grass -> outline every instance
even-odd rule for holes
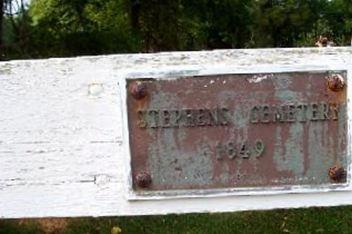
[[[262,211],[232,213],[198,214],[155,216],[122,217],[104,218],[84,218],[62,219],[40,219],[18,220],[4,220],[0,221],[0,234],[25,233],[55,233],[74,234],[83,233],[98,234],[103,233],[122,234],[126,233],[130,234],[149,233],[153,234],[182,233],[190,234],[197,233],[340,233],[352,233],[352,206],[346,206],[344,207],[322,208],[296,209],[284,210]]]

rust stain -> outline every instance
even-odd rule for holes
[[[329,176],[332,181],[337,182],[342,182],[346,180],[346,172],[344,168],[340,166],[334,166],[329,169]]]
[[[340,74],[332,74],[327,77],[327,81],[329,89],[335,92],[337,92],[341,91],[345,88],[345,84],[343,76]]]
[[[323,185],[346,181],[343,179],[333,181],[327,172],[332,165],[347,166],[346,151],[347,131],[346,89],[342,88],[338,92],[331,89],[327,80],[331,72],[323,71],[321,72],[302,72],[232,75],[220,75],[176,78],[171,80],[141,79],[137,81],[146,89],[148,94],[142,98],[135,98],[133,92],[128,93],[127,101],[132,163],[133,186],[135,190],[167,190],[190,189],[235,188],[301,185]],[[148,186],[141,186],[138,179],[141,172],[149,172]],[[345,88],[346,84],[346,71],[334,71],[334,74],[342,77]],[[136,84],[136,80],[128,80],[128,88]]]

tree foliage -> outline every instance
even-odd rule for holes
[[[29,24],[30,20],[27,13],[25,9],[25,5],[24,0],[0,0],[0,58],[6,56],[6,53],[12,54],[15,50],[16,52],[14,53],[25,54],[25,50],[28,45]],[[7,49],[7,51],[4,50]]]
[[[299,46],[312,46],[319,35],[325,35],[334,41],[338,45],[348,45],[351,39],[352,31],[352,2],[348,0],[191,0],[50,0],[31,0],[29,7],[23,7],[23,0],[0,0],[2,7],[0,25],[0,48],[3,59],[18,58],[28,58],[133,52],[147,52],[171,50],[196,50],[222,48],[290,47]],[[12,5],[17,4],[19,11],[14,14]]]

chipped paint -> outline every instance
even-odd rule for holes
[[[94,83],[96,82],[89,84],[88,87],[88,95],[91,97],[98,97],[102,92],[103,94],[104,89],[103,84],[99,83]]]
[[[273,74],[263,74],[259,75],[252,75],[254,76],[248,79],[249,83],[258,83],[269,78],[273,76]]]

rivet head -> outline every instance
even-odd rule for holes
[[[332,91],[336,92],[341,91],[343,90],[345,86],[345,82],[342,76],[343,75],[337,74],[333,74],[327,77],[328,88]]]
[[[136,99],[141,99],[148,95],[146,84],[140,81],[137,81],[130,84],[129,90],[132,96]]]
[[[150,186],[152,182],[152,179],[149,173],[145,172],[139,172],[136,176],[136,178],[135,176],[137,186],[142,188],[146,188]]]
[[[344,180],[345,180],[346,176],[346,172],[343,167],[338,166],[334,166],[329,169],[329,175],[330,179],[336,182],[340,182]]]

